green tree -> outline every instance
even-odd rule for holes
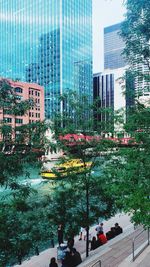
[[[45,137],[45,132],[48,126],[45,122],[39,122],[14,128],[5,121],[3,116],[0,124],[0,131],[1,135],[0,144],[0,185],[2,190],[0,197],[1,202],[0,207],[0,266],[5,266],[8,264],[13,264],[17,261],[21,262],[24,256],[25,256],[35,247],[42,244],[49,234],[51,227],[45,207],[49,205],[49,202],[46,204],[44,199],[40,199],[39,202],[33,198],[33,191],[30,185],[22,185],[19,176],[26,172],[26,162],[35,165],[39,157],[44,153],[45,147],[48,143]],[[34,104],[32,100],[26,101],[18,101],[13,87],[12,87],[7,79],[2,79],[0,82],[0,108],[2,112],[2,115],[6,114],[10,114],[15,117],[17,115],[24,115]]]
[[[130,212],[132,219],[135,224],[141,224],[146,227],[150,227],[150,199],[149,195],[150,189],[150,184],[149,180],[150,172],[149,160],[150,154],[150,108],[145,108],[143,105],[139,104],[132,110],[132,115],[130,115],[128,123],[125,128],[132,138],[130,144],[127,148],[119,148],[117,154],[109,161],[105,163],[104,174],[111,180],[108,183],[110,187],[110,191],[116,195],[117,200],[117,204],[126,212]]]
[[[149,194],[150,190],[149,175],[149,164],[148,164],[150,149],[150,133],[149,129],[150,125],[149,117],[150,108],[141,104],[139,96],[148,91],[149,93],[150,69],[150,16],[149,1],[145,0],[126,0],[125,3],[127,11],[126,13],[125,20],[122,24],[121,36],[125,42],[124,54],[129,64],[129,68],[127,74],[128,81],[126,93],[126,98],[130,98],[130,106],[127,112],[127,122],[125,125],[125,129],[131,138],[130,144],[125,148],[118,147],[118,153],[105,163],[104,175],[106,175],[111,181],[107,181],[110,187],[110,191],[117,196],[117,205],[127,212],[130,212],[134,223],[143,225],[146,227],[150,227],[150,201]]]
[[[43,243],[47,242],[48,240],[50,244],[50,233],[52,229],[51,222],[49,219],[48,207],[50,203],[50,200],[46,198],[32,201],[37,194],[37,193],[30,189],[28,191],[26,186],[21,185],[16,187],[9,195],[9,201],[5,199],[1,199],[0,210],[0,266],[5,266],[9,264],[11,265],[17,262],[21,263],[24,257],[30,254],[34,254],[43,247]]]
[[[80,97],[74,93],[67,96],[63,96],[63,102],[65,101],[66,108],[63,113],[56,117],[53,123],[53,129],[58,148],[62,150],[67,155],[65,161],[69,159],[74,159],[79,158],[82,162],[84,167],[82,172],[75,173],[73,167],[67,172],[67,177],[62,179],[61,184],[59,183],[55,190],[54,199],[55,212],[54,216],[56,220],[66,225],[67,224],[66,228],[70,229],[69,231],[75,234],[78,229],[79,231],[79,226],[85,227],[87,232],[86,247],[86,256],[88,256],[89,246],[89,229],[90,225],[98,221],[99,218],[107,218],[115,213],[114,201],[114,197],[105,190],[106,179],[102,175],[102,171],[101,167],[105,159],[101,156],[103,152],[107,158],[111,149],[113,149],[111,141],[101,139],[100,136],[95,135],[96,133],[93,129],[93,115],[94,105],[89,103],[86,97]],[[58,179],[62,178],[60,174],[56,172]],[[87,162],[91,162],[91,167],[87,166]],[[80,135],[80,139],[76,139],[76,135]],[[66,139],[68,135],[70,140]],[[62,201],[60,205],[60,197]],[[97,174],[93,173],[96,171]],[[64,127],[57,127],[62,126]]]

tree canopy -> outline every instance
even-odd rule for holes
[[[16,115],[22,116],[35,104],[31,99],[23,101],[18,101],[17,97],[13,88],[7,79],[2,79],[0,82],[0,107],[3,116],[1,117],[0,126],[0,132],[1,136],[0,143],[0,188],[1,186],[0,203],[0,266],[12,265],[17,262],[21,263],[22,259],[34,250],[36,246],[40,246],[49,238],[50,240],[51,222],[48,218],[48,214],[46,211],[45,206],[50,204],[45,198],[38,200],[33,197],[36,193],[30,185],[31,184],[23,184],[19,177],[23,174],[27,172],[26,167],[26,162],[35,165],[39,157],[43,154],[45,149],[48,144],[47,140],[45,136],[45,132],[48,126],[45,122],[40,122],[19,126],[9,124],[5,119],[5,114],[9,114],[15,118]]]
[[[89,228],[91,224],[95,223],[100,219],[109,218],[116,211],[114,203],[114,199],[113,195],[109,194],[109,190],[105,190],[107,177],[102,176],[102,167],[105,160],[102,154],[109,158],[109,153],[113,146],[112,142],[109,140],[103,140],[93,128],[93,114],[95,107],[94,105],[89,103],[86,97],[81,98],[73,93],[68,96],[64,96],[66,108],[62,114],[56,115],[56,120],[54,120],[52,130],[54,134],[57,146],[64,152],[65,156],[61,161],[66,162],[71,159],[80,159],[82,162],[84,167],[82,172],[74,172],[73,168],[67,173],[66,178],[62,178],[61,185],[60,183],[56,186],[54,196],[54,203],[56,219],[58,219],[68,227],[70,233],[75,234],[78,229],[82,226],[86,228],[87,233],[86,248],[86,254],[88,257],[89,241]],[[90,168],[86,164],[87,162],[91,162]],[[58,173],[58,178],[61,179],[61,174]],[[66,224],[64,221],[67,217]],[[102,124],[100,128],[102,131]],[[106,131],[106,126],[104,128]]]
[[[108,182],[111,192],[116,195],[118,207],[120,207],[126,212],[130,212],[134,223],[137,224],[141,224],[146,227],[150,227],[150,201],[149,194],[150,190],[149,173],[149,163],[148,165],[150,149],[150,110],[147,98],[147,105],[145,106],[141,104],[139,96],[150,91],[149,83],[150,81],[150,16],[149,1],[145,0],[126,0],[125,3],[127,10],[125,16],[125,20],[122,24],[121,35],[125,43],[124,53],[127,59],[129,68],[127,73],[129,78],[127,86],[126,99],[130,97],[129,93],[133,93],[132,98],[131,96],[127,116],[127,121],[124,126],[126,133],[130,136],[131,142],[128,147],[118,148],[118,152],[115,156],[113,155],[111,160],[106,162],[104,171],[104,175],[109,177],[110,181]]]

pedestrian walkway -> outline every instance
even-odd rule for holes
[[[133,227],[130,227],[127,232],[125,232],[111,240],[106,244],[94,251],[90,258],[85,260],[80,266],[83,267],[90,267],[95,262],[99,260],[101,261],[101,266],[104,267],[129,267],[132,261],[131,254],[132,256],[132,241],[135,236],[142,231],[140,226],[136,231]],[[147,232],[145,232],[140,238],[137,243],[135,249],[138,249],[145,241],[147,236]],[[144,260],[148,263],[148,259],[146,257],[149,255],[146,255]],[[138,265],[134,265],[133,266],[141,267],[145,267],[147,266]],[[122,262],[128,258],[128,261],[124,261],[124,265],[121,265]],[[96,267],[100,266],[98,264],[94,266]]]
[[[31,257],[30,259],[23,262],[21,266],[22,267],[48,267],[49,263],[51,257],[57,257],[57,251],[56,246],[55,248],[51,248],[46,250],[41,253],[39,254],[41,255]],[[120,224],[123,229],[130,227],[131,227],[130,216],[122,214],[117,214],[117,215],[113,217],[107,221],[103,221],[104,225],[104,232],[106,232],[117,222]],[[76,237],[75,240],[75,246],[78,251],[82,254],[83,259],[85,259],[86,242],[84,240],[80,241],[78,239],[80,238]],[[96,235],[95,226],[94,226],[90,228],[91,237]],[[16,267],[20,267],[20,265],[16,265]],[[58,265],[61,266],[61,264]]]
[[[142,254],[137,258],[135,262],[131,262],[131,261],[130,257],[126,258],[118,267],[150,267],[150,246],[148,246]]]

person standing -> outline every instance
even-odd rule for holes
[[[63,244],[63,229],[62,224],[59,224],[57,232],[58,235],[58,239],[59,247],[62,242]]]

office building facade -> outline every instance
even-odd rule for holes
[[[124,67],[127,64],[124,58],[123,57],[122,53],[125,46],[125,44],[121,37],[120,37],[119,33],[121,29],[121,23],[117,23],[119,24],[112,25],[104,28],[104,69],[116,69]]]
[[[117,125],[114,121],[114,117],[113,116],[116,110],[117,111],[122,110],[123,112],[124,120],[125,122],[125,117],[126,103],[125,96],[123,93],[122,87],[124,86],[124,81],[119,79],[124,75],[126,69],[122,68],[119,69],[112,71],[114,72],[105,71],[102,73],[98,73],[93,75],[93,99],[98,101],[97,102],[97,109],[94,114],[95,125],[100,123],[101,124],[103,124],[103,130],[109,131],[107,130],[109,130],[118,132],[122,130],[122,126],[121,124]],[[102,110],[99,114],[98,109]]]
[[[63,108],[59,100],[59,96],[71,90],[81,93],[86,93],[91,101],[92,97],[92,0],[31,0],[26,0],[22,1],[18,0],[2,0],[0,3],[0,39],[2,40],[0,46],[0,76],[5,77],[9,77],[14,79],[18,78],[23,81],[35,82],[45,87],[45,110],[47,118],[51,118],[55,112],[60,112]]]

